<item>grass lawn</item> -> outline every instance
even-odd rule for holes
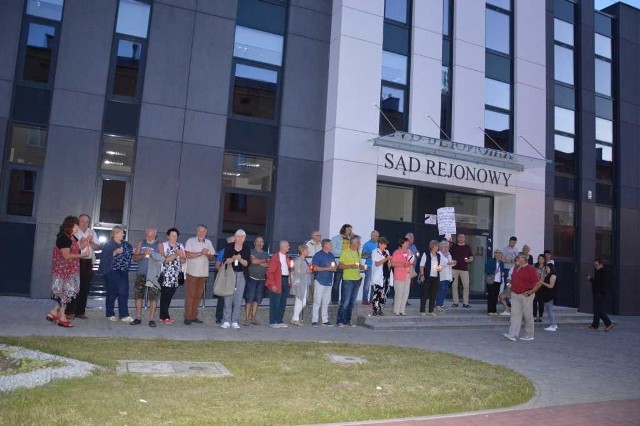
[[[146,340],[103,338],[0,338],[0,342],[87,361],[103,366],[106,370],[82,379],[62,380],[41,388],[22,390],[0,395],[0,425],[61,424],[106,425],[298,424],[351,421],[441,414],[512,406],[529,400],[533,394],[533,386],[526,378],[508,369],[457,356],[415,349],[371,345],[329,344],[306,342],[245,342]],[[116,374],[115,367],[119,359],[203,361],[218,361],[230,370],[234,377],[210,378],[171,378]],[[341,365],[330,363],[324,353],[362,357],[370,362],[360,365]]]

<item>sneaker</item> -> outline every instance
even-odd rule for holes
[[[428,315],[429,316],[433,317],[437,316],[435,312],[429,312]]]
[[[217,324],[221,324],[222,322],[222,320],[220,319],[216,319],[215,323]]]
[[[114,322],[118,321],[117,317],[115,316],[111,316],[106,318],[109,319],[107,320]]]
[[[163,324],[168,325],[172,324],[174,322],[170,319],[163,319],[161,320],[160,320]]]
[[[457,303],[452,303],[451,307],[452,306],[453,307],[457,307],[460,305]]]
[[[166,320],[168,324],[173,324],[175,321],[176,320],[172,318],[169,318],[167,319]]]
[[[154,320],[150,320],[148,324],[150,328],[151,327],[153,328],[157,327],[157,326]]]
[[[525,336],[518,338],[523,341],[533,341],[534,339],[534,337],[532,336]]]
[[[235,329],[240,329],[240,327],[238,323],[237,322],[233,322],[231,325],[232,328]]]
[[[129,325],[137,325],[141,324],[141,320],[136,318],[137,319],[135,319],[129,323],[131,324]]]
[[[469,304],[463,304],[463,308],[471,308],[471,305]]]
[[[509,340],[514,341],[514,342],[518,340],[517,339],[515,336],[508,335],[510,334],[505,333],[505,334],[502,335]]]
[[[553,324],[551,325],[550,326],[545,328],[546,331],[552,331],[552,332],[556,331],[558,327],[556,326],[558,325]]]
[[[120,321],[124,323],[129,323],[129,324],[133,322],[135,320],[130,316],[126,316],[128,317],[121,318],[121,320]]]
[[[502,312],[498,315],[505,316],[510,316],[511,314],[511,312],[509,311],[504,311]]]
[[[224,329],[226,329],[230,328],[231,324],[228,322],[224,322],[220,327]]]
[[[279,324],[270,324],[269,326],[272,328],[279,328]]]
[[[277,323],[278,328],[288,328],[288,325],[283,323],[279,323],[278,325]]]
[[[355,327],[358,325],[356,324],[351,323],[347,325],[351,326],[349,327]]]
[[[191,325],[193,321],[188,319],[185,319],[184,322],[185,325]]]
[[[312,327],[318,327],[318,322],[312,322]]]
[[[589,330],[594,331],[598,329],[598,328],[599,327],[595,326],[592,325],[588,327]]]
[[[426,313],[424,312],[420,312],[420,316],[426,316]]]
[[[609,331],[613,328],[615,324],[613,323],[611,323],[611,324],[605,327],[604,331]]]
[[[340,328],[345,327],[346,324],[340,323],[338,323],[337,326],[338,327]]]
[[[384,316],[384,314],[381,310],[379,313],[378,311],[378,316]]]
[[[434,308],[440,312],[442,312],[444,310],[443,307],[439,306],[437,306]]]
[[[322,322],[322,326],[328,327],[332,327],[332,323],[328,322],[324,322],[323,324]]]

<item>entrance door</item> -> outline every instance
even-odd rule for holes
[[[488,243],[488,237],[483,235],[477,235],[465,234],[466,238],[466,244],[472,249],[474,260],[469,266],[470,288],[470,294],[475,297],[480,298],[485,297],[485,285],[484,272],[487,259],[487,253],[491,252],[487,245]]]

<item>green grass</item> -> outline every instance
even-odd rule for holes
[[[505,407],[525,402],[533,396],[533,386],[525,377],[505,368],[453,355],[414,349],[387,346],[288,342],[248,342],[145,340],[100,338],[0,338],[0,342],[87,361],[103,366],[106,370],[82,379],[57,381],[45,387],[3,394],[0,400],[0,425],[37,424],[77,424],[80,418],[83,425],[117,425],[292,424],[335,422],[431,415]],[[178,378],[117,375],[114,369],[119,359],[205,361],[219,361],[232,372],[233,377],[215,378]],[[340,365],[331,363],[323,354],[328,353],[362,357],[370,362],[360,365]]]

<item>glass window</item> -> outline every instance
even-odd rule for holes
[[[269,200],[267,196],[226,192],[224,196],[223,218],[222,229],[222,233],[234,233],[239,229],[243,229],[248,235],[264,235],[266,230]]]
[[[596,126],[596,140],[605,142],[613,143],[613,124],[611,120],[607,120],[602,118],[596,117],[595,128]]]
[[[378,184],[376,194],[376,208],[375,215],[376,219],[409,222],[413,222],[412,212],[414,193],[414,189],[410,188]]]
[[[557,257],[573,257],[574,253],[575,225],[574,220],[575,220],[574,203],[570,201],[556,199],[554,202],[554,251]]]
[[[561,42],[568,45],[573,46],[574,44],[574,28],[573,24],[567,22],[556,18],[554,18],[554,40]]]
[[[554,79],[572,85],[574,84],[574,71],[573,50],[555,44],[554,49]]]
[[[442,32],[443,36],[449,36],[450,34],[450,24],[451,4],[451,0],[443,0],[443,13]]]
[[[605,98],[601,96],[595,95],[595,108],[596,116],[608,119],[613,121],[613,101],[609,98]]]
[[[384,14],[385,18],[403,23],[407,23],[408,19],[407,20],[408,11],[407,0],[385,0],[385,12]]]
[[[455,206],[455,218],[457,226],[464,229],[490,229],[492,225],[492,219],[493,215],[491,198],[487,197],[456,193],[446,192],[444,206]]]
[[[486,3],[487,3],[506,10],[510,10],[511,8],[511,0],[487,0]]]
[[[101,169],[104,171],[108,171],[126,173],[131,173],[132,171],[135,149],[135,139],[113,135],[105,135],[103,141],[101,159]]]
[[[575,91],[574,89],[561,84],[554,84],[554,105],[562,107],[568,109],[575,110]]]
[[[236,188],[265,191],[270,191],[271,187],[273,168],[273,160],[268,158],[246,156],[241,154],[228,154],[224,156],[222,175],[223,187]]]
[[[28,0],[26,13],[29,15],[59,21],[61,21],[64,2],[64,0]]]
[[[275,116],[278,75],[277,71],[237,63],[235,70],[233,106],[233,113],[235,114],[248,116],[272,120]]]
[[[140,60],[143,44],[127,40],[121,39],[118,42],[116,62],[113,87],[113,94],[123,96],[134,97],[137,95],[138,81],[140,66]]]
[[[565,21],[573,23],[574,22],[574,15],[575,3],[571,1],[567,0],[555,0],[553,8],[554,14],[555,16],[560,18]]]
[[[235,35],[234,56],[240,58],[280,66],[282,65],[283,47],[284,40],[283,36],[240,26],[236,26]]]
[[[613,182],[613,150],[612,146],[604,144],[600,144],[596,143],[596,180],[602,181]]]
[[[607,96],[611,96],[612,81],[611,78],[611,63],[607,61],[595,58],[595,88],[596,92]]]
[[[491,9],[486,9],[485,34],[486,39],[485,44],[487,49],[490,49],[507,54],[510,54],[510,19],[509,15],[495,11]]]
[[[503,56],[494,53],[486,52],[485,57],[485,76],[492,79],[509,83],[511,82],[511,60]]]
[[[44,164],[47,132],[45,129],[21,125],[13,125],[11,131],[11,142],[9,154],[9,161],[13,163],[40,166]]]
[[[117,18],[116,31],[118,33],[143,38],[147,38],[149,22],[150,8],[151,8],[150,4],[134,0],[119,0],[119,5]]]
[[[575,134],[575,111],[562,108],[556,106],[554,109],[554,114],[555,130],[556,130],[571,134]]]
[[[118,180],[105,178],[102,182],[101,198],[98,221],[102,223],[123,224],[125,199],[127,182],[123,180]]]
[[[406,85],[407,81],[407,57],[399,54],[383,51],[382,54],[382,79],[394,83]]]
[[[29,23],[25,61],[23,75],[24,80],[42,83],[49,82],[50,71],[52,56],[52,52],[55,40],[55,27],[34,23]]]
[[[442,71],[441,90],[441,94],[444,95],[449,95],[450,91],[450,72],[451,72],[450,68],[446,66],[442,66]]]
[[[610,59],[612,59],[612,42],[611,38],[595,33],[595,53],[596,55]]]
[[[404,110],[405,96],[405,90],[394,88],[382,85],[381,94],[381,108],[387,119],[385,119],[382,115],[380,118],[380,124],[379,128],[380,134],[388,134],[393,132],[394,130],[387,121],[388,119],[396,130],[405,130]]]
[[[613,218],[613,212],[611,207],[596,205],[595,215],[596,241],[595,240],[596,251],[595,255],[604,259],[612,259],[612,240]]]
[[[510,86],[509,84],[486,78],[485,81],[485,104],[508,110],[510,110]]]
[[[574,138],[556,134],[554,136],[554,162],[555,171],[560,173],[575,174],[575,155],[574,157],[575,147]]]
[[[489,148],[499,150],[509,151],[510,146],[510,115],[506,113],[497,112],[489,110],[485,110],[485,148]]]
[[[11,169],[9,179],[9,184],[6,214],[11,215],[29,217],[33,216],[33,210],[35,197],[36,183],[36,172],[29,170]]]
[[[450,140],[451,128],[451,113],[452,105],[451,107],[452,100],[450,96],[441,95],[441,100],[440,132],[440,138],[446,140]]]
[[[594,18],[594,23],[595,31],[603,35],[611,37],[612,27],[611,18],[603,14],[596,11]]]

